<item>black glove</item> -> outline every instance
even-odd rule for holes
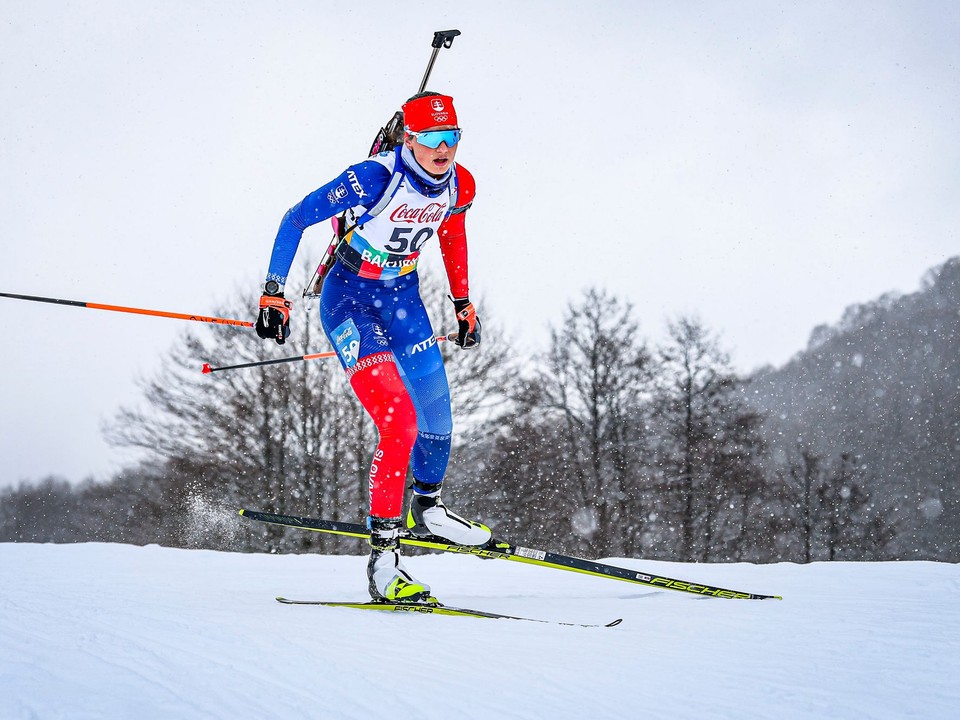
[[[279,289],[279,284],[273,281],[268,281],[264,287],[264,292],[260,299],[259,308],[255,328],[259,337],[263,339],[275,339],[277,343],[282,345],[290,334],[289,325],[291,302],[284,299],[283,291]]]
[[[463,349],[472,349],[479,345],[481,340],[481,325],[474,306],[467,297],[459,299],[453,299],[458,325],[458,331],[455,338],[452,338],[456,344]]]

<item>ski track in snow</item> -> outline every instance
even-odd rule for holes
[[[447,604],[543,619],[603,623],[623,616],[619,628],[591,628],[430,616],[363,613],[344,609],[284,606],[274,601],[276,594],[299,599],[365,600],[364,556],[236,554],[94,543],[75,545],[0,544],[0,720],[133,718],[327,718],[416,717],[424,720],[665,717],[678,718],[955,718],[960,716],[960,567],[928,562],[862,563],[689,565],[625,559],[610,562],[685,579],[785,597],[783,601],[737,601],[702,598],[553,570],[459,556],[417,556],[407,563]]]

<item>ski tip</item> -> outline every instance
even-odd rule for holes
[[[204,374],[208,374],[212,372],[212,371],[211,367],[209,363],[204,363],[202,367],[202,373]]]
[[[606,624],[605,627],[613,627],[617,626],[621,624],[623,620],[622,618],[618,618]]]

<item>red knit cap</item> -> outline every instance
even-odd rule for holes
[[[452,97],[443,95],[427,96],[408,101],[402,107],[405,129],[414,132],[418,132],[441,125],[450,125],[457,126],[457,118]]]

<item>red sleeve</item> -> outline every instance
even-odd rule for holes
[[[457,201],[452,213],[444,220],[439,229],[439,240],[443,259],[448,278],[451,293],[454,298],[465,298],[469,296],[468,257],[465,227],[465,217],[467,208],[471,205],[475,195],[475,182],[472,174],[458,163],[455,167],[457,186]]]

